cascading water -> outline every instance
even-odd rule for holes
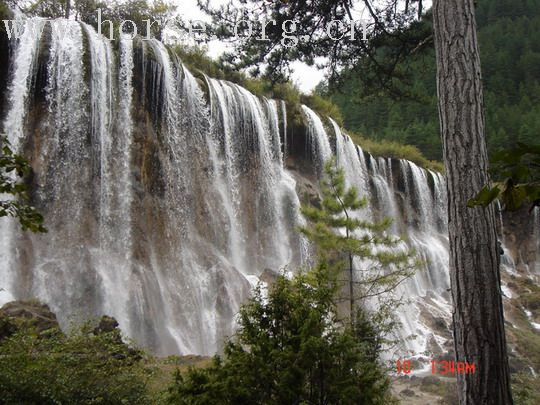
[[[299,204],[294,181],[283,169],[283,158],[280,141],[279,114],[276,102],[272,100],[260,100],[244,89],[234,84],[207,78],[210,92],[213,122],[219,123],[217,135],[214,131],[214,145],[220,145],[223,152],[221,168],[219,162],[214,164],[220,176],[217,187],[226,202],[231,228],[231,252],[234,264],[246,274],[253,274],[253,270],[262,268],[279,269],[292,262],[291,250],[298,242],[294,240],[284,241],[283,235],[294,235],[294,224],[297,224],[297,215]],[[247,215],[256,221],[246,224],[249,228],[242,228],[239,222],[239,217]],[[254,167],[258,168],[249,179],[241,175]],[[257,230],[255,239],[247,240],[245,236],[252,232]],[[251,193],[254,189],[259,190],[261,198],[255,198]],[[269,257],[264,254],[266,250],[275,256]],[[265,235],[262,231],[266,229],[271,232]]]
[[[345,135],[334,121],[329,119],[334,131],[337,163],[344,171],[347,185],[356,187],[361,197],[366,197],[368,203],[367,207],[351,214],[361,219],[372,221],[379,221],[388,216],[394,220],[391,230],[395,235],[406,235],[408,245],[414,248],[425,264],[406,284],[398,287],[396,294],[413,302],[409,305],[402,306],[396,313],[402,325],[400,335],[406,343],[406,348],[415,354],[424,353],[433,334],[421,316],[427,311],[431,316],[448,318],[450,313],[448,290],[449,286],[448,267],[448,242],[444,232],[444,210],[437,207],[445,207],[444,184],[441,175],[421,169],[412,162],[378,158],[366,154]],[[326,130],[320,118],[312,111],[304,107],[304,111],[308,118],[308,133],[312,153],[318,167],[332,155],[330,144]],[[355,267],[369,269],[373,263],[357,260]],[[419,336],[414,340],[405,340],[410,335]],[[406,245],[400,244],[395,249],[405,249]]]
[[[20,38],[14,42],[7,113],[2,124],[16,150],[28,157],[35,172],[32,181],[33,202],[45,216],[48,235],[24,235],[13,220],[1,220],[0,302],[35,297],[48,303],[64,324],[106,314],[114,316],[127,335],[159,354],[183,353],[214,354],[234,331],[236,312],[262,274],[309,263],[309,246],[295,229],[302,224],[295,181],[283,162],[297,157],[286,147],[294,142],[295,121],[289,128],[285,103],[256,97],[238,85],[206,77],[196,78],[164,45],[155,40],[143,41],[122,36],[118,44],[110,43],[85,24],[64,20],[27,20]],[[408,348],[418,353],[441,341],[431,331],[429,320],[449,317],[448,245],[445,218],[446,197],[443,176],[403,160],[375,158],[357,146],[332,120],[337,164],[345,170],[347,184],[357,187],[369,206],[354,215],[374,221],[389,216],[395,219],[390,232],[407,237],[407,244],[416,249],[426,265],[406,284],[398,292],[414,302],[399,313],[404,335],[420,335]],[[302,105],[311,160],[319,176],[325,162],[334,154],[328,133],[319,115]]]
[[[314,158],[314,163],[320,174],[325,162],[332,157],[333,153],[331,148],[325,128],[319,116],[315,112],[305,105],[302,105],[302,109],[308,121],[308,138],[310,141],[311,153]]]
[[[297,266],[302,260],[302,240],[294,229],[301,221],[294,181],[284,168],[281,141],[286,124],[284,103],[258,99],[242,87],[208,78],[209,101],[196,78],[160,42],[132,40],[122,36],[117,49],[91,28],[74,21],[56,20],[46,24],[44,33],[25,31],[15,50],[8,114],[2,125],[19,150],[29,156],[35,171],[35,203],[45,216],[48,235],[24,235],[9,221],[4,221],[3,257],[12,257],[1,266],[2,302],[15,298],[36,297],[50,304],[65,327],[71,321],[108,314],[115,317],[129,337],[161,354],[178,353],[214,354],[219,349],[225,336],[233,334],[236,312],[265,268],[276,272],[286,266]],[[47,73],[43,89],[35,89],[38,66]],[[31,103],[37,92],[45,92],[44,101]]]
[[[34,19],[31,24],[19,18],[15,24],[16,29],[21,33],[19,38],[13,45],[15,56],[13,63],[13,77],[8,90],[8,101],[9,109],[4,124],[4,129],[12,146],[15,151],[20,151],[20,144],[24,137],[25,116],[28,110],[30,93],[34,85],[35,74],[37,69],[37,60],[39,49],[39,36],[37,32],[41,33],[45,21]],[[0,290],[0,298],[4,301],[14,300],[14,285],[16,278],[15,264],[17,260],[13,235],[17,234],[16,225],[13,220],[7,219],[0,224],[1,240],[1,247],[4,259],[0,265],[0,271],[4,281],[10,288]]]

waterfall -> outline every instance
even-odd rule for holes
[[[33,180],[33,201],[45,216],[48,235],[22,234],[12,221],[3,221],[2,257],[6,257],[0,269],[2,301],[35,297],[48,303],[63,325],[106,314],[116,317],[125,334],[159,354],[190,353],[213,355],[234,331],[236,313],[263,272],[298,266],[305,258],[305,242],[295,230],[302,222],[295,182],[284,166],[283,141],[287,127],[285,103],[259,98],[233,83],[206,78],[207,94],[199,80],[161,42],[122,38],[114,44],[97,35],[91,27],[75,21],[53,20],[44,33],[27,30],[14,45],[8,114],[2,125],[18,149],[29,157],[36,174]],[[36,88],[38,65],[46,78],[42,88]],[[36,92],[44,93],[44,101],[33,101]]]
[[[321,172],[325,162],[330,159],[333,154],[325,128],[319,116],[315,112],[305,105],[302,105],[302,109],[308,121],[308,136],[310,143],[310,150],[314,160],[315,165],[319,172]]]
[[[336,138],[336,156],[338,165],[345,171],[345,176],[348,187],[354,186],[358,189],[361,196],[367,196],[368,192],[369,194],[370,188],[367,165],[363,153],[353,142],[348,135],[343,134],[340,128],[335,121],[331,119],[331,120]]]
[[[8,137],[14,151],[20,153],[21,144],[24,140],[24,135],[26,116],[29,106],[29,100],[34,85],[39,47],[39,36],[35,33],[43,31],[44,21],[37,19],[28,19],[24,20],[18,19],[15,24],[16,28],[22,31],[19,39],[15,41],[13,45],[15,57],[13,63],[13,77],[8,89],[8,112],[3,124],[3,128]],[[15,294],[16,284],[16,275],[15,266],[18,259],[15,247],[15,240],[13,236],[18,234],[15,222],[10,219],[5,219],[0,225],[1,238],[0,243],[4,259],[0,265],[0,272],[3,276],[0,288],[0,304],[12,300]]]
[[[56,231],[48,235],[35,236],[29,245],[18,241],[19,251],[23,255],[14,266],[18,274],[24,273],[30,264],[35,269],[28,276],[17,280],[17,295],[36,296],[46,302],[53,301],[59,294],[67,297],[56,305],[59,312],[68,310],[68,301],[78,301],[83,294],[93,295],[96,279],[85,271],[83,263],[93,261],[91,250],[84,246],[83,231],[92,232],[90,223],[83,220],[99,208],[99,192],[92,187],[91,176],[97,169],[97,163],[88,145],[96,141],[89,138],[86,129],[88,125],[87,103],[90,90],[85,79],[83,59],[83,30],[78,22],[63,20],[50,21],[50,47],[47,61],[40,53],[40,65],[46,66],[47,76],[44,92],[48,111],[41,125],[43,130],[33,139],[25,138],[24,143],[31,142],[43,145],[42,150],[34,150],[35,157],[32,163],[36,169],[35,184],[47,184],[46,188],[39,187],[35,196],[36,204],[51,223],[57,224]],[[85,187],[94,192],[84,197],[79,191]],[[79,288],[74,288],[73,278],[80,278]]]
[[[276,102],[272,100],[260,100],[246,90],[234,84],[207,78],[210,92],[213,122],[217,123],[218,130],[214,132],[213,143],[221,148],[222,164],[216,160],[220,157],[213,153],[214,164],[220,177],[217,185],[226,204],[231,228],[231,254],[236,267],[243,270],[243,274],[253,274],[253,268],[269,268],[276,271],[292,261],[290,240],[287,244],[283,239],[283,235],[294,234],[290,232],[299,204],[295,191],[295,181],[284,170],[280,139],[279,116]],[[258,167],[249,180],[249,190],[258,190],[261,197],[255,199],[253,195],[242,195],[246,179],[241,175],[254,166]],[[241,213],[250,213],[255,221],[249,224],[240,224]],[[268,230],[267,235],[259,231],[254,239],[249,240],[241,236],[250,234],[249,227],[253,230]],[[264,251],[273,252],[273,257],[265,257]]]
[[[15,44],[15,53],[16,57],[13,64],[14,75],[8,90],[9,99],[8,97],[9,111],[4,123],[4,131],[9,134],[9,138],[14,150],[19,150],[21,141],[24,140],[24,128],[25,116],[28,106],[28,102],[34,83],[37,66],[36,63],[38,55],[40,35],[36,35],[37,31],[41,34],[45,21],[37,19],[28,19],[24,21],[24,28],[20,37]],[[22,21],[15,24],[23,24]]]
[[[97,35],[91,27],[85,26],[89,40],[93,71],[91,84],[92,104],[92,128],[101,148],[100,159],[100,201],[99,224],[99,244],[96,248],[96,254],[99,258],[96,270],[103,285],[103,298],[102,311],[107,311],[119,321],[126,334],[131,335],[135,332],[130,322],[131,288],[117,289],[118,285],[130,286],[130,280],[132,276],[132,224],[131,215],[133,195],[131,174],[132,140],[133,124],[131,114],[133,98],[133,42],[127,36],[121,36],[119,51],[119,67],[116,87],[112,84],[115,76],[110,42]],[[115,109],[115,96],[119,101],[119,105]],[[117,95],[112,93],[117,88]]]
[[[304,176],[294,164],[299,148],[286,148],[298,142],[296,121],[289,121],[285,102],[258,97],[238,85],[192,72],[158,40],[143,41],[122,36],[118,43],[107,41],[86,24],[61,19],[48,22],[35,19],[26,21],[20,38],[13,41],[7,113],[2,125],[15,149],[27,156],[35,172],[31,182],[33,204],[44,214],[48,235],[23,234],[14,220],[1,220],[0,302],[35,297],[49,304],[63,326],[105,314],[114,316],[127,336],[158,354],[213,354],[221,349],[225,338],[235,332],[237,311],[263,276],[297,268],[309,262],[309,245],[296,229],[305,222],[300,213],[301,186],[314,181],[313,173]],[[430,348],[430,342],[440,338],[431,326],[435,317],[449,319],[448,241],[446,234],[446,201],[444,177],[405,160],[377,158],[362,150],[332,119],[327,126],[312,109],[302,106],[309,157],[319,178],[325,162],[335,154],[348,186],[355,186],[368,201],[368,207],[353,214],[360,218],[376,222],[387,216],[395,219],[389,233],[406,236],[406,246],[415,248],[425,265],[397,292],[413,302],[396,313],[402,322],[402,336],[417,334],[419,338],[407,347],[418,353]]]
[[[132,188],[132,181],[130,172],[132,153],[131,154],[133,123],[131,113],[133,106],[133,84],[132,86],[134,65],[133,54],[133,42],[128,36],[122,36],[120,46],[120,65],[118,81],[118,97],[121,102],[117,119],[120,124],[117,124],[119,136],[115,138],[118,142],[113,146],[119,157],[117,170],[121,173],[121,178],[119,184],[119,189],[117,201],[120,227],[128,231],[120,237],[120,251],[125,251],[125,259],[129,262],[132,256],[131,252],[132,248],[131,243],[132,234],[131,223],[131,212],[133,195]]]

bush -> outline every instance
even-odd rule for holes
[[[146,393],[146,382],[150,373],[142,364],[141,354],[122,342],[118,329],[108,332],[94,332],[87,324],[66,336],[57,328],[39,332],[31,328],[20,329],[0,342],[0,404],[40,404],[141,404],[150,403]]]
[[[540,403],[540,381],[537,377],[527,373],[519,373],[512,375],[512,386],[514,401],[515,405],[534,405]]]
[[[389,391],[389,382],[384,369],[377,360],[379,347],[373,344],[372,335],[373,329],[366,320],[353,329],[340,325],[335,318],[336,309],[333,303],[334,290],[329,287],[328,271],[322,266],[312,272],[297,276],[291,280],[281,275],[267,295],[258,289],[253,298],[240,310],[240,329],[235,338],[226,345],[224,357],[216,357],[210,367],[199,369],[192,368],[186,373],[177,372],[173,383],[169,389],[168,403],[189,405],[244,404],[284,405],[291,404],[357,404],[360,398],[363,404],[373,404],[387,405],[393,403]]]
[[[302,97],[302,103],[307,105],[315,111],[322,117],[331,117],[338,125],[343,126],[343,119],[342,114],[338,106],[332,102],[316,94],[310,94],[312,95]]]

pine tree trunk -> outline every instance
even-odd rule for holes
[[[71,2],[70,0],[66,0],[65,14],[65,18],[68,20],[71,12]]]
[[[456,360],[476,364],[475,374],[458,375],[459,404],[476,405],[490,404],[511,405],[512,401],[504,325],[499,266],[500,261],[495,224],[495,212],[492,204],[487,208],[467,208],[467,201],[488,182],[488,161],[485,138],[485,123],[481,74],[473,0],[434,0],[433,13],[437,62],[437,81],[440,117],[447,182],[450,249],[450,273],[453,302],[454,340]]]
[[[354,277],[353,256],[350,252],[348,256],[349,262],[349,293],[350,303],[349,301],[350,307],[350,319],[351,325],[353,325],[355,321],[355,308],[354,285]]]

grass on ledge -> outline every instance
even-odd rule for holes
[[[399,159],[405,159],[411,161],[424,168],[442,173],[444,173],[444,166],[441,162],[437,161],[428,160],[416,146],[403,144],[394,141],[380,140],[374,140],[355,133],[347,132],[353,141],[357,144],[364,150],[377,157],[389,157]]]

